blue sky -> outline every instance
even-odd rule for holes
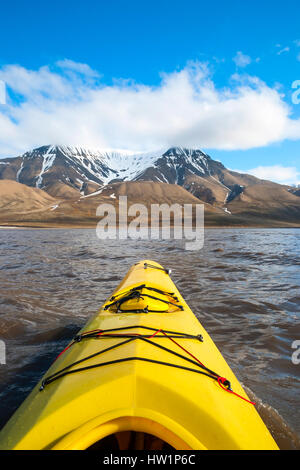
[[[132,149],[136,151],[163,147],[174,144],[200,147],[232,169],[250,170],[278,181],[300,183],[300,104],[292,103],[292,83],[300,79],[300,4],[296,1],[216,1],[211,3],[199,1],[79,1],[55,1],[47,2],[18,0],[1,4],[1,30],[0,78],[6,85],[7,97],[6,104],[0,104],[0,153],[1,157],[16,155],[36,146],[51,143],[60,143]]]

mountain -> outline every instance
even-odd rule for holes
[[[195,149],[186,149],[177,147],[162,151],[134,154],[126,152],[91,150],[80,147],[54,146],[44,146],[25,153],[21,157],[0,160],[0,179],[11,179],[29,186],[43,189],[51,194],[54,190],[53,185],[57,188],[57,184],[66,185],[85,194],[89,193],[95,190],[97,186],[121,181],[150,181],[176,184],[183,186],[197,197],[201,196],[214,202],[219,200],[218,190],[222,192],[222,200],[224,191],[231,193],[227,196],[232,198],[232,190],[237,193],[240,180],[254,181],[255,177],[234,176],[219,162],[215,161],[201,150]],[[216,183],[219,189],[215,188]]]
[[[114,151],[91,150],[79,147],[55,146],[49,145],[35,149],[16,158],[2,159],[0,167],[0,179],[13,179],[18,182],[34,187],[46,190],[54,184],[58,182],[69,186],[81,191],[85,191],[90,184],[104,185],[113,181],[135,180],[139,174],[154,163],[159,153],[143,154],[134,155],[127,152],[122,153]]]
[[[151,213],[151,204],[194,204],[200,203],[198,199],[179,185],[147,181],[143,182],[115,182],[105,186],[100,190],[91,194],[74,198],[54,198],[39,188],[32,188],[20,183],[9,180],[1,180],[0,185],[0,226],[6,225],[44,227],[52,226],[67,227],[95,227],[100,218],[96,216],[96,209],[100,204],[107,203],[115,205],[118,214],[118,197],[127,195],[128,207],[136,203],[145,205],[148,211],[149,217]],[[212,208],[209,204],[205,204],[207,214],[214,214],[224,219],[226,218],[224,212],[217,208]]]
[[[26,214],[29,212],[35,212],[42,211],[53,208],[56,202],[57,201],[45,192],[37,188],[32,188],[10,180],[0,180],[0,210],[1,216],[11,214]]]
[[[216,161],[199,149],[188,149],[180,147],[173,147],[166,150],[144,153],[125,152],[110,150],[92,150],[81,147],[47,145],[33,150],[15,158],[0,159],[0,179],[11,180],[31,188],[41,190],[59,204],[54,216],[64,218],[60,211],[69,209],[72,215],[81,213],[78,207],[85,207],[88,214],[92,214],[96,202],[110,196],[109,191],[116,195],[125,191],[131,202],[143,202],[145,193],[147,203],[187,200],[192,197],[193,201],[204,202],[206,206],[206,221],[212,225],[236,225],[300,226],[300,195],[298,189],[259,179],[253,176],[229,170],[220,162]],[[55,217],[46,209],[45,219]],[[87,220],[82,213],[78,220]]]
[[[283,223],[288,222],[293,222],[300,225],[300,196],[291,192],[289,187],[283,185],[279,185],[268,181],[263,181],[259,180],[256,184],[250,185],[244,188],[244,189],[228,206],[233,214],[238,214],[241,216],[254,217],[261,216],[271,220],[277,220]]]
[[[47,145],[33,150],[15,158],[0,160],[0,179],[11,179],[29,186],[43,189],[51,195],[69,198],[75,197],[75,193],[72,189],[85,195],[96,191],[98,187],[114,182],[127,181],[150,181],[177,184],[182,186],[198,198],[212,204],[221,205],[232,200],[241,193],[244,186],[258,181],[255,177],[231,172],[224,167],[221,163],[214,160],[199,149],[188,149],[177,147],[162,151],[135,154],[128,152],[122,152],[99,150],[91,150],[80,147],[54,146]]]

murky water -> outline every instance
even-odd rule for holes
[[[286,229],[263,230],[259,229],[212,229],[206,231],[204,249],[198,252],[185,251],[182,241],[98,241],[94,230],[9,230],[0,230],[0,339],[6,343],[7,365],[0,365],[0,428],[4,424],[47,369],[57,354],[96,311],[134,262],[147,257],[173,269],[172,278],[196,315],[213,339],[248,392],[255,394],[259,411],[281,448],[300,448],[300,366],[292,363],[292,342],[300,339],[300,230]]]

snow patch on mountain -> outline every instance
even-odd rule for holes
[[[51,168],[54,162],[56,157],[55,148],[52,146],[50,146],[47,152],[41,157],[43,158],[42,169],[40,173],[37,178],[36,185],[37,188],[42,188],[43,186],[43,177],[46,172]],[[24,164],[24,160],[22,163]]]

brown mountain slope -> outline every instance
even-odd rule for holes
[[[184,188],[196,197],[210,204],[222,207],[226,199],[229,192],[229,189],[225,187],[222,183],[212,177],[203,177],[196,175],[190,175],[185,178]]]
[[[119,196],[127,196],[127,201],[128,207],[134,204],[142,204],[146,206],[150,214],[150,208],[151,204],[189,204],[201,204],[201,201],[180,186],[166,183],[150,182],[124,182],[120,183],[113,183],[92,194],[83,197],[68,201],[61,202],[50,217],[67,221],[72,219],[86,223],[90,220],[97,220],[96,214],[96,210],[99,205],[105,203],[113,204],[116,208],[116,212],[118,213]],[[205,204],[206,213],[220,214],[225,220],[224,212],[220,209],[211,207],[209,204]]]
[[[46,191],[50,195],[55,198],[58,198],[63,200],[74,199],[80,197],[80,192],[74,188],[61,182],[57,182],[50,185],[46,188],[43,190]]]
[[[267,181],[259,181],[258,183],[250,185],[244,188],[243,192],[227,205],[228,209],[235,215],[253,217],[262,217],[276,221],[295,223],[300,225],[300,198],[296,195],[288,191],[286,186],[281,185]]]
[[[125,182],[108,185],[101,194],[109,197],[113,194],[117,197],[127,195],[129,203],[142,203],[146,205],[154,203],[163,203],[172,204],[176,203],[183,204],[198,204],[202,202],[182,187],[175,184],[162,183],[149,181],[145,181],[143,182]]]
[[[157,204],[201,204],[201,201],[180,186],[174,184],[150,182],[133,182],[113,183],[92,194],[71,199],[54,199],[42,190],[34,189],[10,180],[3,189],[7,192],[6,201],[7,211],[0,210],[0,224],[9,225],[39,226],[43,227],[52,226],[95,227],[100,218],[96,216],[96,209],[100,204],[109,203],[116,207],[116,213],[118,213],[119,196],[127,196],[128,207],[136,203],[145,205],[150,213],[150,204]],[[222,210],[205,203],[205,217],[215,218],[224,225],[228,224],[230,217]],[[22,198],[22,205],[15,203]]]
[[[0,180],[0,209],[1,215],[7,213],[27,213],[31,211],[42,211],[45,209],[49,208],[56,203],[55,199],[45,192],[39,189],[29,187],[11,180]]]
[[[261,182],[262,181],[253,176],[230,171],[224,168],[218,168],[216,173],[214,175],[208,174],[204,174],[203,176],[195,175],[189,175],[185,178],[184,187],[198,198],[215,205],[222,207],[232,200],[233,200],[243,191],[245,187]]]

